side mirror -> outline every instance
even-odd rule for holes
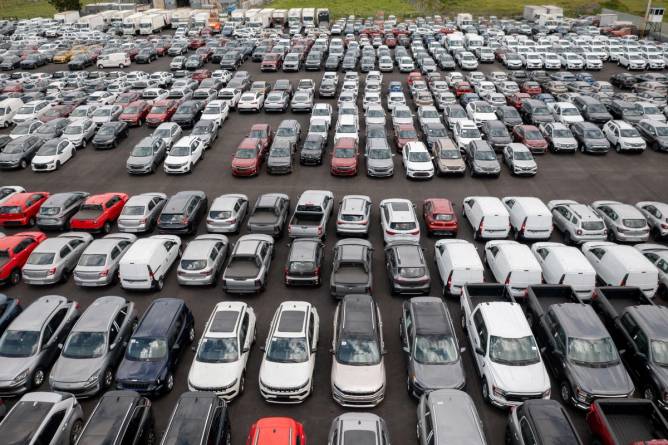
[[[246,348],[245,346],[242,350],[243,353],[246,353],[250,351],[250,347],[248,345]]]
[[[265,351],[266,350],[265,346],[261,346],[258,348],[262,351]]]
[[[63,345],[64,344],[60,343],[58,345],[57,343],[57,348],[62,350],[63,349]]]
[[[116,347],[116,343],[112,343],[109,348],[109,350],[114,350]]]
[[[409,353],[410,353],[410,348],[407,346],[403,346],[402,348],[404,352]]]
[[[484,352],[480,347],[475,347],[475,350],[476,354],[483,356],[484,356],[485,353]]]

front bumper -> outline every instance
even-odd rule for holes
[[[310,395],[311,391],[310,381],[298,388],[275,388],[266,386],[260,380],[259,385],[260,392],[265,401],[270,403],[283,404],[297,404],[302,402]]]
[[[231,386],[215,388],[216,387],[209,387],[193,385],[189,380],[188,385],[188,391],[202,391],[213,392],[220,398],[227,402],[231,401],[239,395],[241,391],[240,382],[237,378]]]
[[[30,380],[28,376],[26,378],[17,382],[13,381],[0,381],[0,397],[12,397],[16,396],[21,395],[26,392],[30,389]]]
[[[390,177],[394,175],[394,171],[393,168],[378,169],[374,169],[368,168],[367,171],[367,175],[371,177]]]
[[[188,173],[190,170],[189,163],[177,166],[175,165],[164,164],[164,172],[168,174],[179,174]]]
[[[295,286],[318,286],[321,281],[319,276],[295,276],[285,275],[284,281],[286,285]]]
[[[361,408],[372,408],[380,404],[384,400],[385,392],[385,387],[384,385],[374,392],[362,393],[347,392],[340,389],[334,385],[332,385],[332,394],[335,401],[340,405],[344,407]]]
[[[147,174],[151,172],[152,164],[148,164],[146,165],[126,165],[126,169],[129,174]]]
[[[116,381],[116,389],[121,390],[130,390],[135,391],[140,394],[149,396],[161,394],[165,389],[165,385],[161,382],[162,383],[153,382],[149,383],[137,381]]]
[[[97,380],[93,383],[85,382],[79,382],[69,383],[53,381],[49,381],[49,385],[52,391],[59,391],[73,394],[76,398],[83,398],[92,397],[98,394],[102,388],[100,384]]]
[[[434,172],[433,170],[429,171],[418,171],[408,170],[407,169],[406,174],[409,178],[416,179],[430,179],[434,176]]]

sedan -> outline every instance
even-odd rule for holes
[[[121,140],[127,138],[128,134],[128,124],[125,122],[117,121],[115,122],[107,122],[101,126],[95,135],[92,142],[96,149],[116,148]]]
[[[190,242],[189,242],[182,255],[177,270],[177,280],[180,285],[215,285],[218,281],[227,256],[229,241],[226,235],[210,234],[206,234],[198,236]]]
[[[49,140],[41,146],[31,161],[31,167],[33,171],[53,171],[57,170],[68,161],[76,154],[76,149],[72,142],[63,138],[58,138]]]
[[[313,92],[310,90],[298,90],[294,95],[291,100],[290,107],[292,112],[311,112],[313,108],[314,100]]]
[[[134,234],[114,233],[93,241],[88,245],[79,258],[73,273],[74,281],[78,286],[89,287],[96,287],[105,286],[113,283],[117,278],[120,260],[137,238]]]
[[[264,104],[265,97],[262,92],[257,91],[255,92],[246,92],[242,94],[237,105],[238,112],[246,111],[250,111],[259,112],[262,108]]]
[[[93,239],[92,234],[85,232],[69,232],[50,238],[40,244],[31,254],[22,270],[23,281],[28,284],[35,285],[48,285],[61,282],[66,282],[75,267],[80,256]]]
[[[159,100],[154,102],[145,119],[147,126],[152,127],[156,127],[165,122],[170,121],[177,108],[177,104],[175,100],[167,99]]]

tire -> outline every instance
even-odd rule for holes
[[[195,331],[194,326],[192,326],[189,331],[188,336],[188,340],[190,343],[194,342],[195,338]]]
[[[166,380],[166,388],[165,386],[166,392],[170,392],[173,389],[174,385],[174,378],[172,373],[170,372],[167,377]]]
[[[621,153],[621,147],[619,143],[618,142],[615,146],[615,150],[617,153]]]
[[[66,269],[64,269],[61,275],[60,281],[61,283],[65,283],[68,281],[70,274],[70,270]]]
[[[245,389],[245,385],[246,375],[245,370],[242,374],[240,382],[239,390],[239,394],[241,394],[243,393]]]
[[[74,422],[74,423],[71,428],[70,433],[70,444],[74,445],[77,441],[83,429],[83,421],[79,419]]]
[[[570,404],[571,402],[571,390],[569,385],[568,382],[564,381],[560,383],[560,395],[562,399],[562,401],[566,404]]]
[[[40,368],[37,368],[33,373],[31,377],[31,381],[30,383],[32,388],[38,388],[44,383],[46,375],[44,370]]]
[[[108,221],[104,223],[102,231],[104,232],[102,233],[108,234],[111,230],[111,223]]]
[[[121,69],[125,68],[123,67],[125,66],[121,63],[122,64],[119,64],[118,68]]]
[[[158,279],[157,286],[157,290],[162,290],[164,286],[164,279],[165,278],[161,277]]]
[[[101,64],[99,64],[97,65],[98,69],[102,69],[105,67]]]
[[[650,400],[656,400],[656,397],[654,391],[651,386],[648,386],[643,389],[642,394],[642,398]]]
[[[113,372],[111,368],[106,368],[104,372],[102,374],[102,386],[105,390],[106,389],[110,388],[113,383]]]
[[[36,223],[35,217],[31,217],[28,222],[28,226],[33,227],[37,224]]]
[[[26,160],[24,159],[23,158],[20,162],[19,166],[22,170],[23,169],[27,168],[28,164]]]
[[[21,278],[21,270],[17,268],[14,268],[10,274],[9,278],[9,282],[12,286],[16,285],[20,282]]]
[[[573,244],[570,232],[566,231],[565,231],[563,236],[564,240],[564,244],[569,245]]]
[[[491,403],[490,402],[489,386],[485,378],[482,381],[482,393],[483,401],[484,399],[487,403]]]
[[[61,166],[61,165],[60,161],[57,161],[56,163],[55,170],[59,170]]]

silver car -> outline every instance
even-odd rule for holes
[[[503,160],[514,175],[523,175],[532,176],[537,173],[537,164],[531,151],[523,143],[511,143],[504,148],[503,153]]]
[[[118,230],[122,232],[131,233],[142,233],[152,231],[156,224],[159,216],[167,200],[166,194],[162,193],[142,193],[144,194],[135,195],[129,198],[124,207],[117,221]]]
[[[204,145],[204,149],[209,149],[213,143],[217,139],[219,132],[219,125],[217,121],[213,120],[199,120],[193,127],[191,132],[191,136],[196,136],[202,141]]]
[[[75,283],[80,286],[89,287],[105,286],[114,282],[117,277],[120,260],[137,238],[134,234],[115,233],[104,236],[103,238],[94,240],[84,251],[80,257],[73,273]]]
[[[656,240],[668,236],[668,203],[652,201],[642,201],[635,204],[635,205],[645,217],[648,223],[651,227]]]
[[[365,155],[367,171],[367,175],[371,177],[391,177],[394,173],[394,155],[392,152],[386,139],[382,138],[375,138],[367,140],[365,151]]]
[[[477,412],[474,402],[468,394],[462,391],[454,389],[441,389],[425,393],[421,398],[417,410],[418,421],[417,426],[418,441],[419,445],[440,445],[451,444],[486,445],[486,441],[482,421]]]
[[[68,228],[70,218],[78,211],[82,203],[89,195],[89,193],[76,191],[78,192],[71,192],[57,193],[50,195],[42,205],[37,215],[36,222],[38,227],[43,230],[64,230]]]
[[[372,202],[370,197],[365,195],[345,195],[340,203],[339,208],[336,225],[337,235],[345,235],[366,236],[368,235]]]
[[[85,148],[87,145],[93,138],[97,129],[95,122],[91,119],[85,118],[80,120],[77,120],[71,123],[64,129],[62,137],[67,140],[73,143],[77,149],[80,148]]]
[[[97,108],[93,114],[92,119],[93,121],[98,127],[105,123],[116,121],[118,120],[124,109],[119,105],[115,104],[116,105],[107,105]]]
[[[351,412],[342,414],[334,419],[331,425],[327,445],[351,445],[364,443],[369,444],[377,444],[390,445],[391,443],[388,429],[384,420],[375,414],[364,412],[356,413]]]
[[[137,312],[133,303],[117,296],[105,296],[96,299],[83,313],[70,332],[59,357],[53,367],[49,377],[49,385],[53,391],[61,391],[71,393],[78,397],[93,396],[111,387],[115,368],[123,357],[125,345],[132,334],[137,321]]]
[[[622,203],[617,201],[595,201],[591,205],[603,220],[608,230],[608,239],[620,242],[645,242],[648,240],[650,231],[647,221],[639,209],[629,204]]]
[[[215,234],[204,234],[198,236],[189,242],[182,255],[177,270],[177,280],[180,285],[211,285],[217,282],[226,258],[229,242],[227,236]]]
[[[67,232],[56,237],[48,238],[33,250],[22,270],[23,281],[28,284],[35,285],[47,285],[67,281],[70,274],[74,269],[80,256],[93,239],[91,233],[81,232]]]
[[[555,227],[563,233],[564,241],[567,244],[581,244],[588,241],[602,241],[606,239],[607,235],[607,230],[603,221],[596,211],[589,206],[570,200],[552,200],[546,204],[551,211]]]
[[[213,233],[238,233],[244,221],[248,211],[248,196],[241,194],[226,194],[218,197],[214,200],[209,210],[206,221],[207,231]]]
[[[41,386],[44,382],[48,370],[57,358],[63,342],[79,315],[79,304],[62,296],[48,295],[38,299],[29,306],[18,316],[14,319],[0,338],[0,395],[5,396],[17,395]]]
[[[659,288],[658,295],[664,294],[664,298],[668,294],[668,247],[660,244],[639,244],[635,246],[651,263],[653,263],[658,270],[659,278]]]
[[[41,445],[68,445],[76,443],[83,428],[84,420],[83,410],[73,395],[65,393],[43,392],[32,392],[23,396],[12,408],[0,425],[0,435],[4,444]]]
[[[164,122],[157,127],[150,136],[161,138],[165,143],[168,149],[169,150],[181,137],[183,133],[181,126],[173,122]]]

